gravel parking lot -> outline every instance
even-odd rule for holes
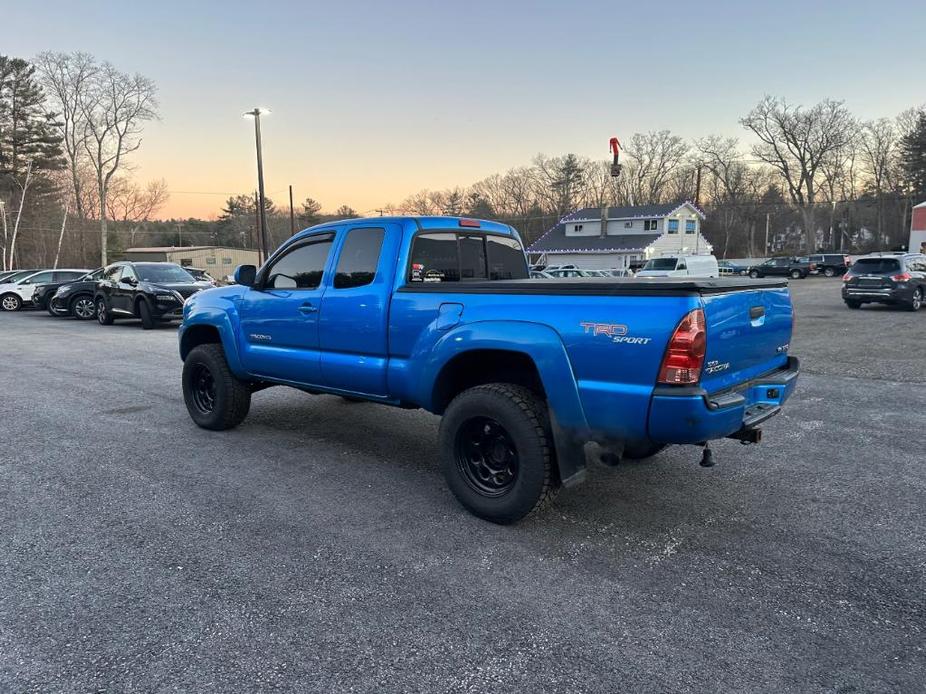
[[[175,328],[145,332],[132,322],[103,327],[33,312],[0,315],[2,421],[0,455],[0,691],[243,691],[276,688],[323,692],[448,691],[921,691],[926,680],[926,454],[926,311],[916,314],[878,306],[850,312],[839,299],[839,280],[812,279],[792,283],[799,317],[792,352],[803,360],[802,384],[783,414],[766,425],[763,445],[746,447],[729,440],[716,445],[717,467],[700,469],[696,448],[673,447],[648,464],[594,470],[589,484],[562,493],[551,512],[513,527],[496,527],[470,516],[457,505],[436,470],[436,417],[277,388],[257,393],[246,424],[231,432],[210,433],[194,427],[183,406]]]

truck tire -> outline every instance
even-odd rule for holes
[[[629,460],[645,460],[657,454],[667,447],[667,444],[662,444],[649,441],[636,441],[625,444],[622,457]]]
[[[759,272],[755,270],[751,270],[750,272],[749,270],[749,276],[754,279],[760,277]]]
[[[494,523],[503,524],[514,523],[550,504],[560,488],[555,469],[553,441],[545,402],[528,388],[510,384],[494,383],[475,387],[460,393],[448,406],[440,424],[439,441],[442,472],[449,487],[459,502],[474,515]]]
[[[182,377],[182,386],[185,404],[192,419],[201,428],[218,431],[234,428],[244,420],[249,411],[251,399],[251,391],[247,384],[234,376],[228,367],[222,345],[210,343],[197,346],[189,353],[184,362]]]
[[[151,330],[157,325],[152,315],[150,307],[146,299],[141,298],[138,303],[138,314],[141,320],[142,326],[144,330]]]
[[[803,279],[804,275],[798,270],[792,270],[790,273],[790,277],[793,279]]]
[[[825,277],[830,278],[834,277],[836,273],[834,269],[829,267],[828,267],[824,269],[823,273]]]

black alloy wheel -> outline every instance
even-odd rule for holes
[[[208,367],[202,363],[197,363],[192,365],[190,377],[190,399],[198,412],[204,415],[208,415],[214,412],[216,404],[216,385],[214,377]]]
[[[519,464],[517,449],[508,431],[495,420],[489,417],[474,417],[464,423],[457,433],[455,444],[455,453],[458,469],[469,486],[478,493],[490,497],[502,496],[512,489],[517,479]]]

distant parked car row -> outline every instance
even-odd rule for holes
[[[139,318],[144,329],[151,329],[159,323],[182,319],[182,311],[185,300],[200,290],[216,286],[216,282],[203,271],[193,271],[173,263],[120,261],[96,270],[21,270],[0,275],[0,307],[5,311],[16,311],[29,305],[45,310],[54,317],[71,316],[79,320],[97,319],[100,324],[109,325],[119,318]]]

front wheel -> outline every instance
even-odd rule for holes
[[[912,298],[907,306],[908,310],[916,312],[919,311],[922,306],[923,300],[923,288],[917,288],[914,292]]]
[[[82,295],[73,299],[70,303],[70,312],[77,320],[90,320],[97,316],[97,306],[94,302],[92,296]]]
[[[793,279],[800,279],[803,277],[801,272],[797,270],[794,270],[790,272],[790,277]]]
[[[96,309],[96,316],[99,323],[101,325],[107,326],[112,325],[114,320],[108,308],[104,299],[101,297],[95,301]]]
[[[152,314],[151,309],[148,303],[145,299],[141,299],[138,304],[138,313],[144,330],[150,330],[154,328],[156,324],[156,322]]]
[[[0,307],[4,311],[9,311],[11,312],[20,310],[22,306],[22,300],[18,295],[11,293],[3,296],[0,300]]]
[[[850,300],[846,300],[845,303],[848,308],[853,309],[860,309],[862,304],[858,301]]]
[[[835,269],[827,267],[829,268],[825,268],[823,272],[824,276],[830,278],[834,277],[836,273],[835,274]]]
[[[754,279],[759,278],[759,274],[757,270],[753,270],[749,272],[749,276]]]
[[[186,406],[193,421],[202,428],[219,431],[234,428],[244,420],[249,411],[251,399],[251,391],[247,384],[234,376],[228,367],[222,346],[218,344],[204,344],[196,347],[190,352],[184,363],[182,375],[182,387]]]
[[[513,523],[550,504],[560,487],[555,471],[554,450],[546,406],[543,400],[527,388],[509,384],[495,383],[475,387],[461,393],[449,405],[440,424],[439,443],[442,472],[449,487],[459,502],[473,514],[488,521],[501,524]]]

